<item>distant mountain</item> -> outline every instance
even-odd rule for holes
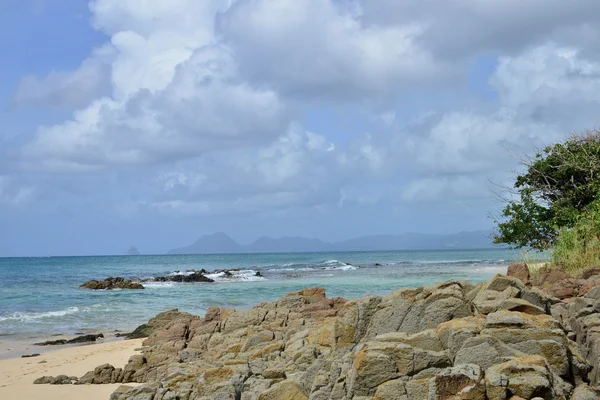
[[[211,254],[234,253],[244,252],[243,246],[234,241],[234,240],[224,233],[220,232],[214,234],[201,237],[195,242],[189,246],[173,249],[168,252],[168,254]]]
[[[331,244],[322,241],[318,239],[309,239],[301,237],[284,237],[276,239],[267,237],[261,237],[250,245],[244,246],[247,252],[302,252],[329,251],[331,248]]]
[[[494,247],[490,233],[479,231],[473,232],[462,232],[451,234],[436,234],[406,233],[398,235],[383,235],[365,236],[341,242],[335,243],[334,246],[338,251],[350,251],[359,249],[363,251],[396,250],[427,250],[450,249],[473,249]]]
[[[339,251],[369,251],[392,250],[425,250],[458,249],[480,249],[497,247],[492,243],[490,232],[475,231],[473,232],[461,232],[453,234],[436,234],[406,233],[398,235],[378,235],[366,236],[334,243],[329,243],[316,239],[309,239],[301,237],[284,237],[276,239],[267,237],[262,237],[248,245],[242,245],[238,243],[224,233],[217,233],[202,237],[189,246],[169,250],[168,254],[206,254],[271,252],[275,253],[288,252],[316,252]]]
[[[131,255],[136,256],[141,254],[135,246],[132,246],[128,249],[127,254],[127,255]]]

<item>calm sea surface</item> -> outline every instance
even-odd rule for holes
[[[416,287],[453,279],[462,279],[474,282],[484,281],[496,273],[504,273],[508,264],[521,254],[508,250],[455,250],[449,251],[340,252],[324,253],[129,256],[22,258],[0,258],[0,339],[27,339],[95,330],[110,332],[116,329],[131,330],[159,312],[175,308],[195,314],[203,314],[210,305],[245,309],[264,301],[274,300],[291,291],[318,285],[326,288],[328,296],[356,298],[366,294],[385,294],[399,288]],[[103,279],[110,276],[121,276],[127,278],[144,278],[181,273],[191,269],[204,269],[211,271],[219,269],[239,269],[231,279],[215,274],[211,275],[218,282],[207,284],[151,283],[143,290],[91,291],[79,288],[80,284],[91,279]],[[259,271],[264,277],[254,276]]]

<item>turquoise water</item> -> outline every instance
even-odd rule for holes
[[[264,254],[128,256],[90,257],[0,258],[0,337],[22,339],[45,337],[54,334],[71,334],[93,330],[110,332],[116,329],[131,330],[159,312],[174,308],[196,314],[203,314],[210,305],[245,309],[264,301],[274,300],[291,291],[318,285],[326,288],[328,296],[356,298],[366,294],[385,294],[399,288],[416,287],[453,279],[463,279],[475,282],[484,281],[496,273],[504,273],[507,265],[519,255],[511,250],[457,250],[453,251],[416,251]],[[219,269],[240,269],[231,280],[212,274],[218,282],[207,284],[151,283],[143,290],[91,291],[79,288],[80,284],[88,280],[117,276],[128,278],[148,278],[203,268],[210,272]],[[264,277],[255,277],[258,270]]]

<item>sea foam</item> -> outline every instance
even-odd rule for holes
[[[11,314],[4,316],[0,316],[0,321],[29,321],[46,318],[59,317],[77,313],[81,310],[77,307],[70,307],[63,310],[56,311],[42,312],[15,312]]]

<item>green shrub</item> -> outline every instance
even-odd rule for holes
[[[553,265],[562,269],[568,273],[576,273],[583,270],[599,266],[600,264],[600,239],[599,230],[600,213],[595,209],[591,209],[587,213],[580,217],[572,228],[563,228],[559,230],[558,238],[553,247],[552,256]]]

